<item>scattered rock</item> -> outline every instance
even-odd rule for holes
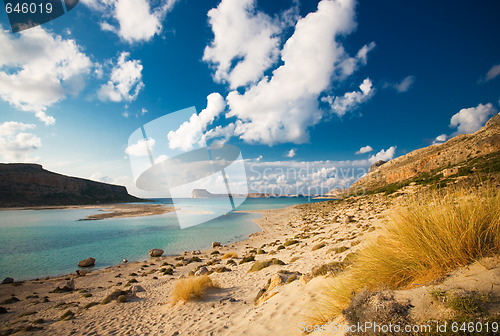
[[[152,249],[149,251],[149,255],[152,257],[159,257],[163,255],[164,251],[165,250],[159,249]]]
[[[2,284],[9,284],[14,283],[14,279],[10,277],[6,277],[2,282]]]
[[[210,271],[204,266],[199,269],[199,270],[195,272],[195,276],[200,276],[208,273]]]
[[[75,290],[75,286],[74,279],[69,280],[66,284],[65,287],[69,287],[67,288],[71,289],[71,291]]]
[[[301,279],[299,279],[301,283],[306,284],[311,280],[312,280],[313,276],[310,274],[304,274],[299,278]]]
[[[266,292],[268,292],[279,286],[283,284],[283,280],[280,274],[275,274],[270,278],[270,282]]]
[[[352,222],[353,221],[353,217],[352,216],[348,216],[348,215],[344,217],[342,221],[343,224],[348,224]]]
[[[8,310],[4,307],[0,307],[0,314],[4,314],[8,313]]]
[[[212,244],[212,248],[220,247],[221,245],[221,243],[219,242],[213,242]]]
[[[145,290],[142,286],[138,285],[134,285],[130,287],[129,291],[131,294],[135,294],[141,292],[145,292]]]
[[[7,299],[1,302],[1,304],[9,304],[21,301],[17,298],[18,297],[12,296]]]
[[[387,162],[383,160],[380,160],[376,162],[369,167],[369,172],[375,171],[377,169],[384,164],[387,163]]]
[[[78,266],[81,267],[90,267],[95,265],[95,263],[96,259],[91,257],[88,258],[83,260],[81,260],[78,264]]]
[[[123,263],[127,263],[129,261],[127,259],[123,259]]]
[[[59,320],[61,321],[68,320],[72,319],[73,318],[75,314],[70,310],[67,311],[61,316]]]
[[[84,276],[89,273],[87,270],[76,270],[75,272],[77,276]]]
[[[192,251],[192,255],[200,255],[201,253],[201,251],[197,250],[196,251]]]
[[[127,297],[130,293],[127,292],[122,290],[115,290],[115,291],[108,295],[101,303],[102,305],[107,304],[114,300],[118,300],[119,297],[122,297],[120,302],[126,302],[127,298]]]

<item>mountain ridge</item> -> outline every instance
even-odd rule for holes
[[[464,134],[458,135],[441,144],[437,144],[418,149],[373,168],[362,178],[352,184],[350,191],[355,192],[361,190],[372,191],[387,185],[396,184],[416,178],[427,173],[442,173],[443,177],[456,174],[455,170],[451,170],[454,166],[458,171],[458,166],[471,160],[487,156],[500,151],[500,114],[497,114],[488,121],[484,127],[472,134]],[[444,171],[448,168],[451,171]]]
[[[0,163],[0,207],[56,206],[57,205],[82,205],[138,202],[145,201],[129,194],[126,187],[122,186],[93,181],[86,179],[68,176],[52,172],[44,169],[42,165],[36,164],[14,163]]]

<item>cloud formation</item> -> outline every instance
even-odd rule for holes
[[[371,156],[368,160],[371,164],[372,164],[380,160],[387,161],[391,161],[394,157],[397,146],[392,146],[386,150],[382,149],[381,151],[376,154]]]
[[[370,163],[366,160],[342,161],[315,161],[311,162],[291,160],[281,161],[271,161],[265,162],[258,159],[253,160],[247,160],[245,163],[247,174],[249,192],[255,192],[279,194],[285,195],[308,194],[323,194],[335,188],[345,188],[349,186],[367,173]]]
[[[0,98],[20,110],[33,112],[37,118],[47,125],[54,124],[55,120],[52,116],[47,115],[47,108],[65,99],[67,95],[77,95],[85,86],[85,76],[89,74],[93,65],[89,57],[82,52],[82,48],[72,39],[65,39],[58,35],[48,32],[40,27],[27,30],[19,34],[10,34],[0,26],[0,43],[2,50],[0,54]]]
[[[363,154],[373,151],[373,148],[371,146],[367,145],[367,146],[362,147],[357,151],[355,153],[356,155]]]
[[[280,40],[279,35],[282,29],[280,23],[264,13],[256,9],[256,0],[222,0],[218,6],[208,12],[209,22],[215,37],[204,51],[203,60],[209,63],[215,70],[214,81],[221,83],[228,83],[230,88],[234,89],[259,80],[265,71],[277,61],[279,54]]]
[[[286,153],[286,156],[290,158],[292,158],[296,156],[296,149],[292,149]]]
[[[24,162],[29,161],[28,154],[41,147],[41,139],[37,136],[31,133],[23,132],[25,131],[34,129],[36,126],[32,124],[28,124],[11,121],[0,124],[0,156],[2,157],[2,161],[7,162]]]
[[[153,149],[156,142],[154,139],[150,138],[146,139],[141,139],[137,141],[137,143],[128,146],[125,150],[126,153],[131,156],[141,157],[142,156],[148,156],[150,151]]]
[[[126,101],[130,102],[136,99],[140,91],[144,86],[142,79],[142,71],[143,67],[140,60],[127,60],[130,55],[128,52],[122,52],[118,58],[117,62],[111,72],[110,79],[107,83],[102,85],[98,92],[98,97],[103,101],[121,102]]]
[[[500,75],[500,64],[493,66],[487,73],[483,80],[482,81],[486,82],[494,79]]]
[[[406,92],[411,88],[415,81],[415,76],[410,75],[410,76],[405,77],[401,82],[397,83],[390,84],[386,84],[386,87],[390,87],[394,88],[397,92],[401,93]]]
[[[194,148],[194,144],[204,142],[203,134],[206,130],[208,125],[212,123],[216,117],[220,115],[224,110],[226,106],[224,98],[218,93],[212,93],[207,98],[207,107],[198,114],[193,114],[190,118],[190,120],[185,122],[175,131],[170,131],[167,136],[169,143],[169,147],[172,149],[181,149],[185,151],[190,150]]]
[[[372,84],[371,80],[367,77],[359,87],[360,91],[347,92],[343,96],[337,97],[327,96],[322,98],[322,101],[328,103],[331,109],[334,113],[340,117],[344,116],[347,112],[356,109],[358,106],[367,101],[373,96],[374,89],[372,88]]]
[[[466,134],[473,133],[483,127],[490,117],[498,112],[491,103],[485,104],[487,105],[480,104],[476,107],[466,108],[462,109],[451,118],[450,123],[450,127],[457,128],[457,131],[452,134],[452,136],[459,134]]]
[[[356,67],[352,63],[363,63],[370,47],[364,46],[355,58],[350,57],[338,41],[338,37],[351,33],[355,28],[354,12],[355,2],[351,0],[335,1],[322,0],[318,5],[318,10],[299,20],[296,25],[294,33],[286,42],[281,52],[282,65],[273,71],[270,77],[265,76],[242,93],[235,91],[228,93],[227,100],[230,109],[226,117],[235,117],[235,135],[249,143],[261,143],[269,145],[288,142],[303,143],[309,140],[308,128],[316,124],[322,119],[324,112],[319,107],[319,96],[330,88],[332,79],[344,78],[352,73]]]
[[[442,135],[437,136],[433,142],[432,144],[434,145],[435,144],[440,144],[445,142],[448,138],[449,137],[445,134],[440,134]]]
[[[82,0],[80,1],[103,16],[103,20],[101,23],[101,30],[110,31],[116,34],[124,41],[130,43],[143,42],[151,40],[154,36],[159,34],[162,30],[162,23],[167,13],[172,10],[177,0],[163,0],[159,1],[139,0]]]

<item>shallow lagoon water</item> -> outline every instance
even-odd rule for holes
[[[123,259],[134,260],[143,260],[148,258],[147,252],[152,248],[163,248],[167,255],[177,254],[184,251],[208,249],[213,241],[219,241],[226,244],[246,239],[252,234],[261,230],[252,220],[261,216],[257,213],[232,212],[199,225],[184,229],[180,229],[175,212],[156,216],[128,218],[118,218],[95,221],[78,221],[89,215],[98,213],[99,209],[68,209],[66,210],[9,210],[0,212],[0,280],[8,276],[20,280],[67,274],[76,271],[78,261],[91,256],[97,259],[95,268],[102,268],[120,263]],[[237,210],[275,209],[311,201],[307,198],[271,198],[267,199],[247,199]],[[175,205],[183,211],[192,212],[192,216],[204,216],[203,212],[217,209],[217,200],[187,199]],[[169,200],[156,200],[168,204]]]

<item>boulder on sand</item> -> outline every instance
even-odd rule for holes
[[[90,257],[88,258],[83,260],[78,263],[78,266],[81,267],[90,267],[95,265],[95,258]]]
[[[219,247],[221,246],[221,243],[219,242],[213,242],[212,244],[212,248]]]
[[[10,284],[14,282],[14,279],[10,277],[6,277],[2,282],[2,284]]]
[[[159,257],[163,255],[164,251],[165,250],[159,249],[152,249],[149,251],[149,255],[152,257]]]
[[[204,266],[202,267],[197,271],[196,271],[194,275],[197,276],[201,276],[206,274],[209,273],[209,270]]]

